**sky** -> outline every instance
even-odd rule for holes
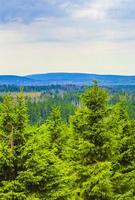
[[[0,74],[17,74],[21,75],[38,73],[59,72],[79,72],[105,74],[126,74],[135,75],[135,0],[5,0],[0,0]]]

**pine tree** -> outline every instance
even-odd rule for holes
[[[63,120],[62,121],[61,114],[59,107],[53,107],[53,108],[46,122],[47,128],[48,132],[49,130],[51,141],[51,146],[50,146],[55,152],[55,153],[61,157],[62,156],[62,152],[67,136],[67,131],[68,133],[67,129],[66,124]]]
[[[20,151],[22,146],[25,142],[25,136],[27,139],[27,132],[26,130],[28,126],[28,117],[27,110],[25,102],[24,94],[23,93],[23,89],[21,89],[20,93],[17,95],[15,111],[16,111],[16,119],[15,123],[16,121],[15,128],[15,136],[16,152],[20,153],[18,152]]]
[[[130,120],[126,107],[128,103],[122,101],[113,106],[108,104],[108,95],[106,91],[100,87],[95,80],[93,86],[89,87],[85,93],[81,96],[81,103],[74,116],[71,117],[70,125],[66,123],[61,116],[60,108],[54,107],[47,120],[42,125],[30,126],[27,113],[23,91],[17,97],[6,94],[0,106],[0,199],[3,200],[52,200],[135,200],[135,120]],[[45,104],[39,103],[38,113],[40,110],[45,114],[41,107]],[[56,99],[58,104],[59,98],[56,96],[51,102],[51,107]]]
[[[3,99],[3,103],[1,105],[1,111],[0,124],[0,128],[3,133],[3,136],[8,143],[9,146],[11,150],[12,153],[14,149],[14,137],[13,133],[14,135],[15,123],[15,118],[14,105],[13,100],[11,96],[7,94],[5,94]]]
[[[129,119],[128,112],[125,105],[127,105],[123,102],[121,102],[117,105],[116,109],[115,114],[116,121],[115,119],[115,125],[119,131],[116,133],[118,134],[117,141],[117,154],[115,155],[114,166],[113,187],[114,185],[115,198],[121,200],[122,200],[126,199],[131,200],[135,199],[135,123],[134,121]]]
[[[78,109],[75,115],[72,120],[72,126],[74,138],[73,143],[74,143],[73,148],[75,164],[75,167],[78,172],[78,177],[76,181],[79,188],[77,194],[83,198],[81,199],[88,200],[108,200],[112,199],[112,188],[110,179],[111,175],[111,162],[109,162],[112,154],[112,139],[111,132],[107,128],[107,123],[109,115],[109,110],[107,106],[107,92],[98,86],[97,82],[94,82],[94,85],[87,90],[82,96],[82,108]]]
[[[50,136],[50,131],[48,131],[48,127],[47,128],[46,123],[36,130],[36,134],[33,134],[26,143],[24,151],[22,153],[22,158],[25,166],[24,170],[20,173],[18,178],[20,182],[24,185],[26,194],[29,199],[32,195],[34,200],[34,198],[45,200],[57,200],[61,199],[66,200],[70,199],[71,195],[70,190],[71,192],[71,186],[69,182],[70,177],[68,177],[70,170],[70,168],[66,165],[68,164],[58,157],[57,153],[58,152],[53,149],[56,148],[52,146],[52,139]]]
[[[15,123],[15,116],[13,100],[10,95],[6,94],[5,94],[3,99],[3,103],[0,106],[1,115],[0,118],[0,130],[1,134],[0,135],[0,143],[1,157],[0,172],[0,176],[2,179],[3,180],[13,179],[14,175],[14,168],[13,164],[14,160],[14,141]]]
[[[22,149],[24,144],[24,137],[21,136],[24,134],[24,127],[23,123],[25,123],[25,117],[26,113],[24,112],[25,108],[21,97],[17,102],[16,99],[7,94],[4,97],[3,103],[1,105],[0,127],[0,161],[1,159],[0,168],[0,199],[17,199],[19,200],[24,199],[24,194],[23,190],[24,188],[17,178],[19,173],[23,168],[23,163],[22,163],[20,158]]]

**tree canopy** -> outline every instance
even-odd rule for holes
[[[52,110],[42,124],[34,125],[30,125],[26,102],[22,90],[16,98],[9,94],[5,94],[3,100],[0,104],[0,199],[3,200],[75,200],[135,200],[135,121],[129,117],[128,110],[126,107],[126,101],[122,99],[117,104],[110,104],[108,91],[104,89],[95,81],[91,87],[87,88],[80,98],[80,103],[75,112],[68,121],[64,119],[61,109],[58,105],[52,107]]]

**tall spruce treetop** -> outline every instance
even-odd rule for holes
[[[111,131],[107,127],[107,123],[109,116],[109,108],[107,105],[108,96],[105,90],[98,86],[97,82],[94,82],[94,85],[87,90],[82,96],[81,101],[82,99],[82,106],[77,111],[75,115],[72,120],[72,126],[74,138],[73,144],[74,142],[73,148],[75,163],[76,170],[78,171],[78,178],[77,180],[80,184],[80,196],[85,200],[90,200],[88,199],[95,200],[110,200],[111,198],[112,192],[110,179],[111,173],[111,163],[109,162],[112,152],[112,140]]]
[[[95,115],[97,112],[97,116],[100,116],[100,112],[104,112],[102,114],[106,111],[106,107],[108,98],[108,95],[106,91],[99,86],[97,81],[93,81],[93,86],[92,86],[86,90],[86,92],[82,95],[81,100],[82,98],[82,104],[84,104],[84,106],[85,106],[90,110],[94,112],[95,112]]]
[[[80,141],[81,137],[84,141],[84,145],[85,144],[87,143],[89,151],[89,163],[93,163],[97,161],[103,161],[107,159],[111,156],[111,149],[110,142],[111,144],[110,132],[107,128],[107,122],[109,115],[109,108],[107,105],[108,96],[106,91],[100,87],[98,86],[97,82],[94,82],[94,85],[87,90],[86,93],[83,94],[81,98],[82,102],[82,107],[78,109],[75,115],[72,120],[72,126],[74,133],[75,137],[79,138]]]

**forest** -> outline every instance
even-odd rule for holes
[[[92,86],[80,89],[72,87],[72,91],[67,88],[67,92],[63,92],[65,89],[54,90],[43,92],[33,97],[26,95],[26,88],[22,89],[19,93],[6,93],[1,97],[0,110],[0,199],[3,200],[135,200],[135,106],[134,101],[135,96],[133,88],[128,89],[126,94],[122,89],[108,89],[101,87],[95,80]]]

